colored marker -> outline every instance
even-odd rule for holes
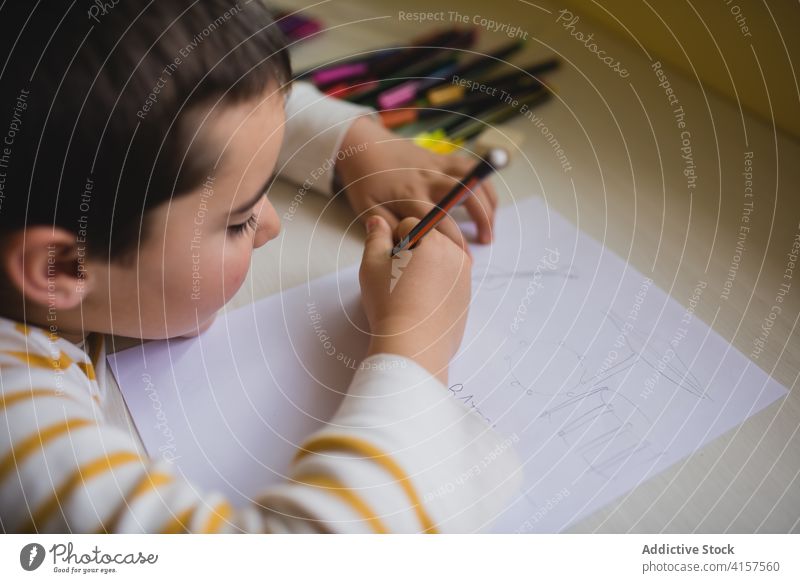
[[[539,81],[535,77],[558,67],[559,59],[553,58],[545,61],[533,64],[522,70],[517,70],[507,74],[479,82],[489,88],[507,89]],[[463,85],[457,84],[430,90],[426,95],[428,102],[432,105],[438,106],[445,105],[463,98],[466,94],[476,92]]]
[[[431,90],[444,84],[456,77],[461,77],[468,74],[477,74],[496,65],[523,47],[525,41],[514,41],[489,54],[480,56],[469,61],[452,67],[447,71],[440,71],[438,75],[426,79],[409,81],[380,94],[377,100],[380,109],[389,109],[398,107],[412,101],[425,91]]]
[[[404,82],[410,78],[424,77],[432,74],[436,71],[453,64],[457,58],[454,55],[443,52],[440,56],[432,59],[427,59],[420,62],[416,62],[402,69],[394,71],[390,77],[379,80],[377,86],[361,88],[357,92],[347,95],[346,100],[357,103],[368,105],[377,106],[376,101],[377,97],[388,88],[396,86]],[[444,51],[447,49],[440,49]]]
[[[295,79],[308,78],[316,85],[324,85],[347,78],[347,72],[343,72],[339,74],[344,76],[338,76],[332,72],[340,68],[350,65],[363,64],[368,68],[370,63],[374,62],[398,52],[401,49],[395,48],[384,48],[369,51],[354,57],[340,59],[333,64],[308,69],[295,75]],[[320,74],[322,81],[319,81]]]
[[[286,37],[292,40],[299,40],[312,35],[322,30],[322,26],[319,21],[296,13],[292,14],[288,13],[279,13],[276,17],[276,23]]]
[[[457,112],[473,114],[500,103],[497,96],[489,94],[471,94],[457,101],[449,103],[442,107],[427,107],[423,106],[392,109],[379,112],[383,125],[388,128],[394,128],[411,123]],[[507,93],[515,98],[520,98],[539,90],[542,86],[538,81],[528,86],[519,87]]]
[[[455,61],[431,73],[428,78],[408,81],[404,82],[393,88],[384,91],[377,96],[377,104],[379,109],[391,109],[399,107],[414,100],[418,94],[427,88],[438,84],[444,82],[452,76],[458,67],[458,63]]]
[[[431,54],[437,48],[449,45],[453,40],[462,37],[464,32],[454,27],[418,38],[412,41],[409,47],[390,47],[378,50],[377,54],[366,57],[358,57],[341,61],[330,67],[322,67],[305,74],[309,74],[313,83],[321,88],[336,82],[368,75],[379,78],[392,71],[407,65],[409,60],[413,62]],[[472,29],[472,36],[478,34]],[[357,67],[349,67],[349,65],[360,65]]]
[[[530,108],[544,102],[550,98],[550,92],[542,87],[539,91],[535,91],[529,95],[519,99],[516,107],[509,105],[504,105],[491,109],[475,119],[461,116],[457,119],[448,121],[445,125],[438,128],[417,134],[413,139],[416,144],[427,149],[440,153],[450,153],[460,148],[466,141],[475,137],[483,131],[488,125],[501,123],[520,114],[519,108],[524,105]]]
[[[432,39],[401,50],[397,53],[370,66],[370,74],[378,78],[392,76],[396,71],[435,55],[447,48],[462,48],[472,46],[477,37],[477,29],[471,29],[463,30],[454,28],[437,35]]]

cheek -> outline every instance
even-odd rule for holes
[[[245,281],[250,265],[253,246],[252,240],[248,237],[243,237],[233,241],[229,241],[226,247],[224,257],[224,263],[222,267],[222,275],[224,283],[224,288],[225,302],[231,299]]]
[[[194,326],[197,318],[203,321],[211,317],[231,299],[242,285],[248,273],[253,242],[248,237],[230,238],[222,235],[214,238],[208,237],[193,257],[184,257],[180,263],[167,267],[165,275],[169,284],[165,296],[167,300],[165,317],[175,329],[175,333],[183,333],[186,326]]]

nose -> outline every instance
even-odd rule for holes
[[[260,247],[276,237],[280,234],[281,223],[280,219],[273,205],[265,198],[260,208],[257,212],[258,227],[254,239],[254,248]]]

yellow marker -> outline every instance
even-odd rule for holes
[[[447,154],[458,150],[465,140],[452,141],[442,129],[438,129],[431,132],[422,132],[414,137],[415,144],[437,153]]]
[[[428,92],[427,95],[428,100],[431,106],[437,107],[458,101],[464,98],[465,92],[464,86],[452,85],[450,86],[434,89]]]

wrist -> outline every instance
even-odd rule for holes
[[[376,140],[380,138],[383,132],[388,131],[379,123],[365,115],[358,118],[350,124],[342,139],[336,155],[336,162],[334,168],[334,177],[342,184],[346,185],[358,179],[359,158],[366,154]]]
[[[382,124],[368,115],[363,115],[358,117],[352,122],[342,138],[340,146],[340,152],[344,152],[373,141],[376,137],[376,132],[387,131]]]
[[[449,360],[437,354],[435,350],[428,350],[420,351],[406,339],[398,337],[372,337],[367,352],[368,357],[377,354],[392,354],[404,357],[414,361],[425,369],[447,387],[448,382]]]

